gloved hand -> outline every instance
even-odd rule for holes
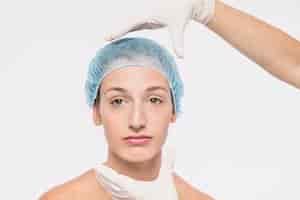
[[[152,13],[147,16],[147,13],[138,17],[127,23],[117,31],[106,36],[105,39],[108,41],[112,40],[117,39],[130,32],[145,29],[156,29],[161,28],[167,26],[169,31],[174,50],[176,54],[179,58],[183,58],[184,55],[183,50],[184,37],[184,33],[186,26],[190,19],[192,19],[203,24],[207,24],[214,15],[215,5],[215,0],[153,0],[145,2],[144,6],[150,6],[146,4],[149,2],[156,7],[151,9]]]
[[[175,156],[175,148],[168,148],[162,155],[162,160],[160,172],[158,177],[153,181],[140,181],[121,174],[111,168],[106,166],[102,164],[94,168],[96,173],[96,177],[99,182],[112,196],[112,200],[156,200],[160,199],[167,200],[178,200],[178,196],[173,180],[172,171],[173,171]]]

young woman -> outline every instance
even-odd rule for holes
[[[179,107],[180,92],[176,93],[175,86],[181,83],[179,76],[175,79],[167,76],[164,70],[155,70],[140,66],[158,67],[167,63],[162,60],[144,59],[136,59],[132,63],[121,60],[114,62],[113,66],[128,66],[119,70],[111,71],[102,81],[101,87],[97,90],[98,95],[94,103],[95,91],[101,82],[95,82],[87,94],[93,94],[88,98],[93,106],[93,116],[96,125],[103,125],[109,148],[109,153],[107,161],[76,178],[54,188],[42,196],[41,200],[52,199],[176,199],[191,199],[197,200],[213,198],[193,187],[172,171],[173,160],[171,154],[163,155],[162,147],[167,137],[167,131],[168,125],[176,120],[180,111]],[[191,19],[205,25],[212,31],[219,35],[245,55],[260,65],[272,75],[300,89],[300,43],[296,40],[280,30],[256,18],[216,0],[184,0],[180,1],[166,0],[145,1],[145,6],[153,5],[155,9],[151,9],[151,16],[146,14],[124,25],[119,31],[108,36],[107,40],[117,39],[129,32],[145,29],[154,29],[168,26],[175,51],[179,57],[183,57],[183,34],[187,24]],[[98,69],[107,64],[111,57],[100,53],[92,63],[104,63]],[[88,79],[94,79],[105,72],[99,71],[90,71]],[[125,39],[118,43],[122,45],[130,41]],[[135,54],[124,58],[130,59],[137,58]],[[133,138],[136,136],[143,136],[143,139]],[[165,60],[173,60],[165,55]],[[141,48],[139,52],[146,51]],[[96,69],[97,64],[92,64]],[[169,93],[164,91],[169,88]],[[174,64],[166,64],[173,67]],[[172,82],[177,79],[177,83]]]
[[[106,161],[77,177],[53,188],[41,196],[40,200],[53,200],[60,199],[69,200],[83,199],[96,200],[102,199],[125,200],[155,200],[159,199],[168,200],[212,200],[210,196],[193,187],[173,171],[174,161],[174,148],[163,148],[167,138],[169,123],[174,123],[181,112],[181,99],[184,93],[183,84],[174,59],[167,50],[152,40],[141,38],[126,38],[110,43],[100,50],[90,64],[85,88],[88,105],[92,108],[95,125],[103,125],[108,148],[108,156]]]

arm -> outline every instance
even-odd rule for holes
[[[192,19],[202,24],[206,24],[208,28],[220,36],[226,41],[238,50],[258,64],[271,74],[280,79],[300,89],[300,43],[282,31],[256,18],[222,3],[220,0],[186,0],[182,1],[164,0],[154,0],[150,1],[145,1],[145,8],[149,10],[149,8],[152,4],[159,7],[153,14],[140,16],[133,20],[129,20],[117,31],[111,34],[106,37],[108,41],[119,38],[124,35],[130,32],[145,29],[155,29],[167,26],[169,31],[174,50],[178,57],[183,57],[183,35],[188,21]]]
[[[208,28],[220,36],[238,50],[252,60],[261,66],[267,71],[276,77],[300,89],[300,42],[294,39],[280,30],[256,18],[224,4],[217,0],[216,1],[214,18],[207,24]]]

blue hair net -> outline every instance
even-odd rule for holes
[[[85,91],[87,104],[91,107],[94,105],[98,92],[99,87],[105,76],[113,70],[123,67],[135,66],[142,67],[150,67],[157,70],[162,73],[169,83],[169,85],[173,102],[173,107],[176,114],[182,114],[181,105],[181,97],[183,96],[184,92],[183,82],[178,71],[174,57],[163,47],[154,41],[149,39],[137,37],[131,38],[124,38],[110,43],[98,50],[95,57],[90,61],[87,77],[85,84]]]

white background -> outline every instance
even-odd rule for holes
[[[92,114],[85,102],[83,87],[89,62],[96,52],[104,43],[103,36],[117,26],[127,14],[134,11],[134,2],[113,0],[107,1],[96,0],[80,1],[46,1],[29,0],[25,1],[8,1],[0,6],[0,96],[0,155],[1,159],[0,182],[0,199],[37,199],[41,193],[80,174],[106,159],[106,146],[102,127],[95,127],[92,122]],[[218,199],[232,200],[299,199],[300,161],[299,130],[300,94],[299,90],[273,77],[206,28],[191,21],[185,33],[185,61],[178,60],[185,85],[185,95],[183,101],[183,116],[169,128],[170,133],[167,143],[174,144],[177,148],[176,171],[190,183]],[[231,0],[226,2],[233,6],[260,18],[282,29],[300,41],[300,2],[295,0],[279,1],[270,1]],[[154,39],[172,51],[167,29],[132,33],[126,36],[142,36]]]

